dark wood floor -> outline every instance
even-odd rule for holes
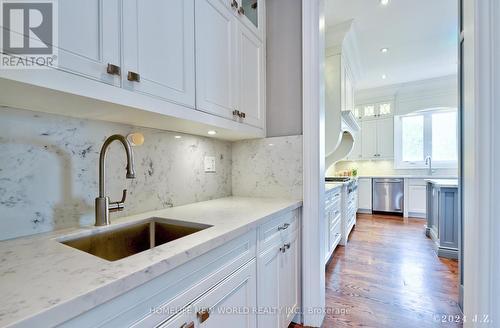
[[[338,247],[326,270],[326,300],[327,312],[323,327],[378,327],[382,328],[417,327],[462,327],[448,317],[442,322],[443,315],[460,316],[461,312],[458,306],[458,275],[457,262],[437,257],[432,247],[432,242],[424,235],[424,220],[410,219],[405,223],[401,217],[358,214],[357,226],[351,234],[347,247]]]

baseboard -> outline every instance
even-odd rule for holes
[[[452,259],[458,259],[458,251],[459,250],[453,249],[438,247],[437,251],[437,255],[440,257],[442,257]]]
[[[370,209],[363,209],[359,208],[357,211],[357,213],[366,214],[372,214],[372,210]]]
[[[427,218],[426,213],[409,212],[408,213],[408,217],[414,218],[418,218],[425,219]]]

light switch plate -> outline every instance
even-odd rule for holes
[[[215,157],[211,156],[205,156],[204,161],[204,171],[207,173],[214,173],[216,172],[216,168],[215,163],[216,162]]]

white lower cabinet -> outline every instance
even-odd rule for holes
[[[334,252],[336,248],[339,244],[341,240],[341,207],[342,201],[341,196],[343,187],[339,187],[329,191],[325,196],[326,201],[325,202],[325,239],[325,264],[329,261]]]
[[[413,217],[426,218],[426,202],[427,192],[426,181],[423,179],[409,179],[408,184],[407,202],[408,214],[409,217]]]
[[[210,328],[228,328],[232,327],[251,328],[256,327],[256,312],[253,310],[257,307],[256,298],[256,262],[253,260],[231,276],[205,294],[197,301],[193,305],[196,315],[197,327]]]
[[[358,212],[363,213],[372,213],[372,178],[358,178]]]
[[[300,267],[299,210],[295,210],[268,221],[257,228],[214,249],[121,295],[99,305],[57,326],[70,328],[99,327],[118,327],[205,328],[253,328],[258,327],[287,328],[300,306]],[[40,321],[40,326],[53,326],[55,325]],[[277,312],[268,312],[274,308]]]
[[[299,230],[294,228],[294,224],[288,226],[289,228],[282,229],[289,223],[285,222],[285,226],[281,225],[277,229],[272,243],[267,243],[266,248],[261,251],[258,256],[258,271],[257,275],[258,279],[258,305],[259,315],[257,316],[258,322],[258,327],[281,327],[286,328],[292,321],[300,304],[300,251]]]

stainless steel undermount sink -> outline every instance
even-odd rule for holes
[[[106,228],[101,231],[85,236],[62,238],[58,241],[73,248],[80,250],[109,261],[115,261],[153,248],[192,234],[210,227],[210,225],[159,218],[150,218],[139,222],[130,224],[123,224],[112,227]]]

